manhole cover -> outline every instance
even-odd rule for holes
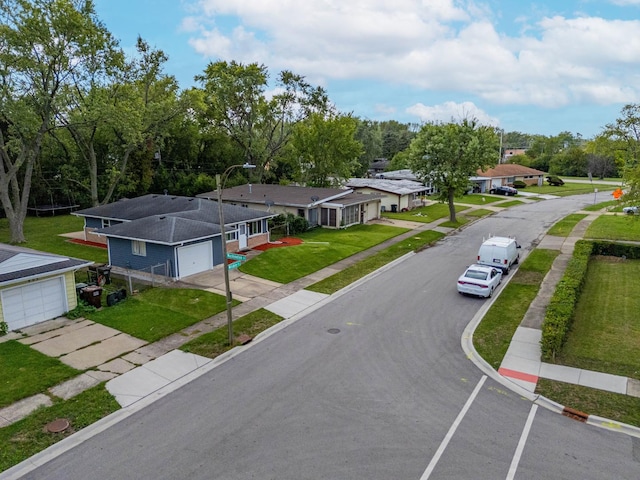
[[[69,420],[60,418],[62,419],[57,419],[49,423],[45,427],[45,431],[52,433],[58,433],[63,431],[67,429],[70,425]]]
[[[336,334],[340,333],[340,329],[334,328],[330,328],[332,329],[328,329],[327,332],[331,334]]]

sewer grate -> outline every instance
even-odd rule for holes
[[[331,334],[336,334],[340,333],[340,329],[336,328],[331,328],[326,331]]]

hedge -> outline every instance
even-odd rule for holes
[[[593,242],[581,240],[576,243],[572,257],[569,261],[563,277],[559,282],[547,308],[545,317],[542,326],[541,351],[543,360],[553,360],[564,344],[571,326],[575,309],[583,287],[589,260],[594,248]]]

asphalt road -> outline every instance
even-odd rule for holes
[[[484,235],[516,235],[525,255],[555,221],[593,200],[592,195],[544,201],[513,208],[478,222],[360,284],[315,311],[279,331],[197,379],[66,452],[28,474],[27,478],[66,479],[280,479],[494,479],[637,479],[640,475],[640,439],[580,423],[539,407],[486,376],[465,355],[460,344],[464,329],[486,301],[457,295],[454,280],[473,261]]]

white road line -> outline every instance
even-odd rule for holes
[[[440,445],[434,456],[421,477],[420,480],[427,480],[435,468],[439,460],[462,420],[463,419],[487,378],[487,376],[483,375],[470,396],[464,406],[451,426],[447,434]]]
[[[530,411],[518,444],[507,475],[506,480],[513,480],[525,445],[531,428],[538,405],[533,404]]]

